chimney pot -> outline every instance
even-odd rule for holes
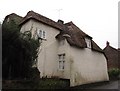
[[[110,44],[107,40],[106,45],[107,46],[111,45]]]

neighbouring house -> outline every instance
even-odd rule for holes
[[[120,48],[118,48],[118,67],[120,70]]]
[[[92,37],[85,33],[72,22],[64,23],[64,21],[60,20],[57,21],[59,22],[56,22],[52,20],[33,11],[29,11],[25,17],[22,20],[20,24],[21,28],[20,32],[31,31],[32,33],[32,37],[39,38],[40,42],[41,40],[41,45],[39,49],[39,55],[37,61],[37,68],[39,69],[40,73],[40,77],[49,77],[47,78],[56,77],[66,79],[70,79],[70,86],[82,85],[83,84],[98,82],[103,81],[108,81],[109,79],[107,71],[107,63],[106,58],[103,51],[102,50],[93,40]]]
[[[18,26],[20,22],[20,21],[24,18],[14,13],[10,13],[12,14],[7,15],[4,20],[2,25],[7,24],[11,24],[9,23],[13,22],[17,25],[15,26]]]
[[[106,46],[103,50],[108,60],[107,61],[108,69],[116,68],[120,68],[120,63],[119,61],[120,57],[119,59],[120,55],[119,57],[120,51],[120,50],[112,47],[111,45],[110,47],[110,44],[107,40],[106,45]]]
[[[2,36],[1,34],[2,38],[2,78],[4,79],[13,77],[13,74],[15,74],[15,76],[19,76],[18,72],[19,74],[20,72],[15,68],[15,64],[14,66],[10,59],[11,58],[13,58],[13,60],[16,60],[12,57],[10,55],[10,58],[9,58],[5,58],[7,57],[6,55],[10,53],[9,51],[11,50],[7,50],[9,49],[13,50],[12,49],[13,47],[14,46],[10,47],[11,46],[13,42],[16,38],[14,35],[14,33],[15,35],[14,30],[19,32],[20,30],[19,24],[22,19],[22,17],[14,13],[7,15],[4,19],[3,23],[2,24]],[[19,62],[16,63],[19,64]],[[17,74],[14,73],[16,73],[17,71]],[[8,49],[5,49],[7,48],[8,48]]]

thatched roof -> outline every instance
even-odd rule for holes
[[[56,38],[58,38],[63,39],[61,38],[65,35],[63,34],[68,34],[69,36],[70,37],[66,36],[65,37],[70,45],[73,46],[75,46],[81,48],[86,48],[87,46],[85,40],[86,37],[90,39],[91,41],[91,49],[95,51],[103,52],[101,48],[92,40],[92,37],[85,33],[72,22],[71,22],[64,24],[66,28],[65,27],[66,30],[59,32],[61,33],[57,35]]]
[[[66,38],[66,39],[71,46],[82,48],[86,48],[87,46],[85,40],[86,37],[90,39],[91,40],[91,44],[92,48],[91,49],[95,51],[102,52],[103,52],[101,48],[92,40],[92,37],[85,33],[72,22],[70,22],[65,24],[59,23],[61,22],[56,22],[48,18],[33,11],[29,11],[25,17],[23,19],[20,24],[21,25],[28,21],[29,19],[33,19],[39,21],[37,22],[41,22],[50,26],[56,28],[60,30],[60,33],[55,37],[58,39],[62,39]]]

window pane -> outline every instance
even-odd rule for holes
[[[43,31],[43,38],[45,38],[45,31]]]
[[[59,69],[63,68],[62,67],[62,63],[63,62],[59,61]]]
[[[63,61],[65,58],[65,54],[63,54]]]
[[[40,39],[42,36],[42,31],[40,29],[39,34]]]
[[[87,38],[85,38],[86,43],[88,48],[91,48],[91,40]]]
[[[59,55],[59,60],[63,59],[62,58],[62,55]]]
[[[64,69],[65,65],[65,61],[63,61],[63,65],[62,69]]]

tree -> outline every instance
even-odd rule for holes
[[[32,69],[32,65],[34,61],[35,61],[38,56],[38,49],[40,45],[39,41],[37,40],[39,39],[35,39],[31,37],[31,32],[27,31],[29,32],[22,33],[18,32],[20,31],[20,26],[15,23],[13,19],[12,21],[7,23],[8,22],[3,23],[2,26],[2,39],[3,43],[2,44],[3,48],[2,53],[3,54],[2,59],[2,72],[3,78],[8,79],[29,78],[30,78],[30,73]]]

